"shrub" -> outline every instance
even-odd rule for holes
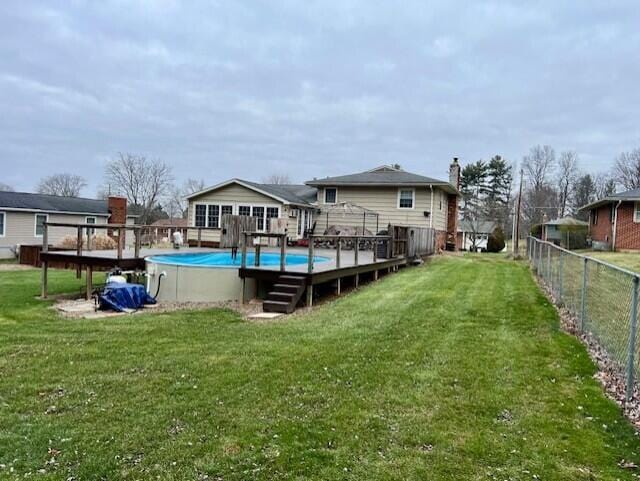
[[[109,236],[103,234],[101,235],[96,235],[92,236],[92,250],[113,250],[117,248],[117,243]],[[77,237],[72,235],[67,235],[61,239],[57,245],[57,247],[68,249],[77,249]],[[86,237],[83,237],[83,248],[87,249],[87,241]]]
[[[503,231],[501,227],[496,227],[488,239],[487,246],[487,251],[497,253],[495,252],[500,252],[504,249],[506,245],[505,240],[505,236]]]

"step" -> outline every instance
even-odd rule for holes
[[[298,291],[302,286],[286,284],[275,284],[273,287],[273,292],[293,293],[297,293]]]
[[[294,293],[272,291],[268,293],[266,301],[267,300],[269,300],[285,302],[292,302],[296,294]]]
[[[306,283],[306,279],[305,277],[289,275],[283,275],[278,278],[278,282],[283,284],[298,285],[302,285]]]
[[[263,302],[263,312],[275,312],[288,313],[292,313],[295,307],[289,302],[273,301],[267,300]]]

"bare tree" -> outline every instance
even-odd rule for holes
[[[5,192],[13,192],[15,189],[11,186],[7,184],[0,182],[0,192],[4,191]]]
[[[526,178],[526,183],[528,188],[523,198],[524,212],[524,216],[530,225],[542,223],[545,213],[550,217],[557,215],[557,196],[554,188],[551,186],[550,177],[555,167],[556,161],[555,152],[553,148],[547,145],[543,146],[538,145],[531,148],[529,154],[524,156],[522,164]]]
[[[121,195],[127,198],[128,202],[137,208],[140,216],[139,221],[147,225],[151,213],[157,206],[161,198],[169,195],[172,179],[172,175],[170,167],[160,160],[150,160],[143,156],[126,153],[119,153],[117,157],[107,163],[105,174],[105,180],[108,186],[107,191],[113,194]]]
[[[625,189],[630,190],[640,188],[640,147],[627,152],[623,152],[616,158],[613,170],[613,174],[615,181],[622,185]]]
[[[594,183],[595,181],[595,187],[596,199],[601,199],[615,194],[616,190],[616,183],[615,179],[611,177],[611,175],[604,173],[600,173],[595,176]]]
[[[166,200],[166,210],[170,218],[182,218],[186,217],[188,208],[188,202],[185,198],[193,193],[201,191],[205,189],[205,184],[203,180],[190,178],[185,181],[181,187],[173,186],[170,190],[169,196]]]
[[[268,184],[274,184],[278,185],[291,184],[291,180],[288,174],[275,173],[263,178],[263,183]]]
[[[569,209],[575,186],[578,175],[577,173],[578,157],[576,151],[562,151],[560,155],[558,162],[557,182],[558,194],[558,204],[559,216],[563,217],[569,213]]]
[[[66,197],[78,197],[83,189],[87,185],[85,179],[80,176],[67,173],[61,173],[59,174],[54,174],[41,179],[38,185],[37,190],[39,193]]]

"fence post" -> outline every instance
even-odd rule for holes
[[[241,264],[241,268],[244,269],[246,268],[247,254],[247,247],[248,237],[247,233],[242,233],[242,237]]]
[[[558,298],[559,304],[563,304],[563,294],[564,296],[563,288],[564,274],[563,276],[564,266],[564,252],[559,250],[559,256],[558,279],[558,287],[557,291],[558,293]]]
[[[285,233],[280,239],[281,243],[280,250],[280,271],[285,271],[286,254],[287,236]]]
[[[314,257],[314,238],[311,236],[309,236],[308,253],[308,267],[307,269],[309,274],[313,273]],[[308,287],[308,292],[307,298],[309,303],[309,296],[311,295],[311,300],[312,298],[312,289],[310,284]],[[311,293],[310,295],[309,293],[310,291]]]
[[[584,333],[586,324],[587,292],[588,266],[588,258],[584,256],[583,269],[583,276],[582,289],[581,304],[580,327],[580,332]]]
[[[552,273],[551,252],[551,245],[547,243],[547,282],[552,289]]]
[[[634,275],[633,279],[631,317],[631,321],[629,342],[628,351],[627,377],[626,384],[626,401],[633,399],[635,364],[635,349],[637,328],[638,302],[638,289],[640,278]]]

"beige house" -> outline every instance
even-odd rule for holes
[[[107,224],[110,217],[110,203],[114,202],[127,204],[125,199],[113,197],[108,200],[101,200],[81,198],[75,198],[20,192],[0,192],[0,258],[10,258],[16,256],[21,245],[42,244],[44,222],[53,222],[79,224],[87,223],[96,224]],[[67,235],[75,236],[77,232],[74,228],[55,227],[49,230],[48,236],[49,244],[55,246]]]
[[[431,227],[437,231],[437,246],[444,249],[448,243],[454,247],[457,228],[458,192],[460,167],[455,158],[450,170],[450,181],[443,181],[407,172],[393,166],[383,166],[364,172],[343,176],[312,180],[303,185],[285,185],[261,184],[239,179],[233,179],[189,195],[188,221],[190,226],[220,228],[220,217],[225,214],[255,216],[258,220],[258,231],[270,232],[284,225],[291,240],[302,239],[308,232],[322,233],[329,224],[349,224],[366,227],[371,232],[386,228],[388,224]],[[359,219],[354,215],[341,217],[334,207],[342,203],[357,206],[372,214]],[[220,230],[202,231],[202,240],[215,246],[220,240]],[[189,230],[189,239],[194,242],[198,232]],[[276,223],[272,219],[282,219]]]

